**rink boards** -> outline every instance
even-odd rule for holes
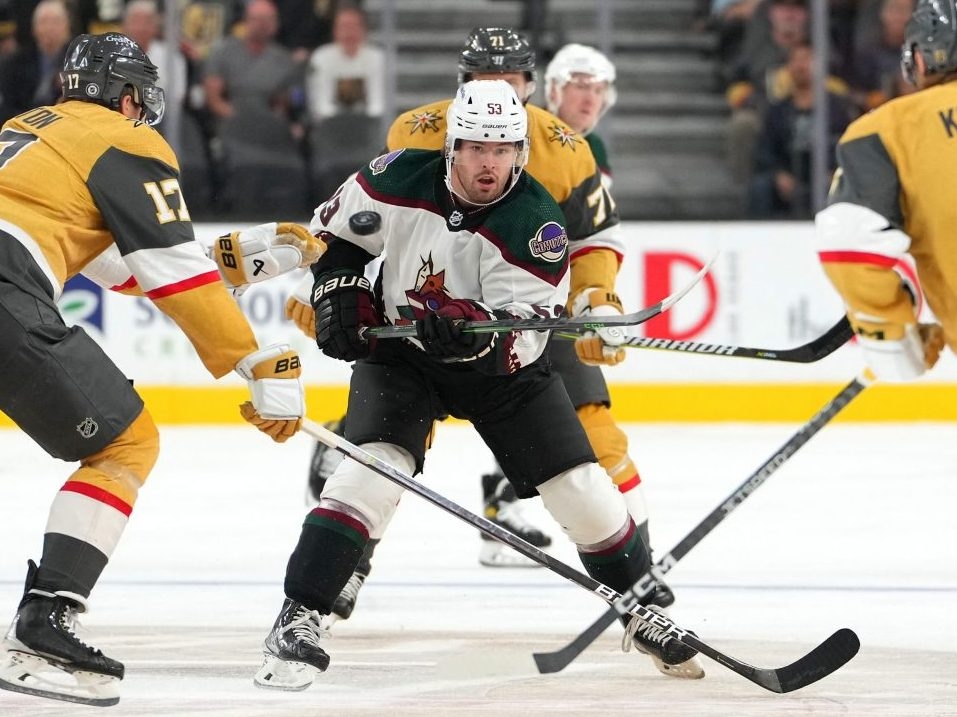
[[[684,341],[776,349],[798,346],[821,335],[840,318],[843,308],[816,260],[812,223],[628,223],[622,225],[629,251],[619,276],[618,290],[627,309],[650,305],[684,285],[713,254],[718,258],[706,279],[668,312],[633,330],[636,335]],[[717,356],[634,349],[625,364],[606,370],[617,417],[629,421],[788,421],[807,419],[858,372],[861,360],[856,346],[850,344],[815,364],[796,364]],[[60,302],[67,321],[82,324],[136,383],[157,421],[164,423],[233,423],[239,420],[236,406],[247,397],[244,381],[232,375],[213,383],[184,335],[148,301],[110,293],[81,278],[70,283]],[[283,317],[283,305],[299,277],[283,277],[254,287],[239,299],[262,343],[289,342],[302,354],[310,415],[318,421],[339,416],[345,407],[349,366],[326,358]],[[929,377],[914,384],[872,387],[841,416],[849,421],[957,420],[957,360],[949,351]],[[206,244],[220,234],[241,226],[197,225],[197,237]],[[1,414],[0,425],[10,425]]]

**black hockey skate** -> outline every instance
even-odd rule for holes
[[[85,609],[79,601],[58,593],[46,592],[33,587],[37,566],[30,560],[25,593],[13,622],[0,647],[0,688],[31,695],[96,706],[110,706],[120,701],[117,688],[124,675],[124,664],[103,655],[101,651],[86,644],[76,636],[77,614]]]
[[[497,472],[483,475],[482,480],[484,515],[487,519],[506,529],[537,548],[545,548],[551,545],[552,541],[548,535],[528,522],[522,512],[522,505],[515,492],[514,488],[502,474]],[[489,567],[540,567],[540,564],[516,552],[504,544],[482,533],[479,561],[482,565]]]
[[[653,624],[632,615],[625,615],[622,619],[625,623],[625,633],[622,640],[622,650],[627,653],[633,644],[640,652],[650,655],[658,670],[669,676],[687,679],[699,679],[704,677],[704,671],[696,657],[698,651],[684,644]],[[647,605],[651,611],[665,612],[655,604]]]
[[[368,575],[369,574],[361,572],[361,568],[357,568],[355,572],[351,575],[348,581],[336,599],[333,606],[333,614],[338,619],[345,620],[349,618],[354,610],[358,594]]]
[[[337,468],[344,458],[343,454],[327,446],[321,442],[317,442],[309,465],[308,487],[309,493],[314,501],[319,501],[323,489],[326,481]],[[338,420],[328,421],[322,425],[337,435],[344,436],[345,418]]]
[[[322,626],[320,614],[287,597],[272,629],[264,641],[264,661],[254,678],[254,684],[263,688],[293,691],[303,690],[312,684],[316,674],[326,670],[330,662],[329,656],[319,645],[320,639],[328,634]]]

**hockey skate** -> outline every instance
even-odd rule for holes
[[[30,560],[25,594],[10,628],[0,646],[0,688],[25,694],[95,706],[112,706],[119,702],[118,686],[124,675],[124,665],[81,641],[74,632],[78,625],[77,614],[85,609],[80,601],[58,593],[50,593],[32,587],[37,568]]]
[[[358,594],[367,577],[358,567],[355,572],[351,575],[348,581],[334,602],[332,614],[330,618],[344,620],[348,619],[354,610]]]
[[[622,641],[622,652],[628,652],[633,644],[638,651],[649,655],[658,670],[668,676],[685,679],[700,679],[706,676],[699,660],[695,657],[697,651],[685,645],[653,624],[640,619],[636,616],[631,616],[626,625]],[[664,610],[652,603],[648,609],[665,614]]]
[[[521,501],[517,497],[514,488],[501,473],[483,474],[482,479],[484,514],[486,518],[516,535],[536,547],[545,548],[551,545],[551,538],[542,531],[530,524],[523,514]],[[503,543],[482,533],[479,560],[480,564],[489,567],[540,567],[540,564],[522,555]]]
[[[314,502],[318,502],[326,481],[344,459],[344,455],[320,442],[316,442],[315,448],[310,463],[308,481],[308,492]],[[325,428],[340,436],[344,435],[345,419],[329,421],[323,424]]]
[[[254,677],[254,684],[260,688],[294,691],[304,690],[311,685],[317,674],[326,670],[330,661],[328,654],[319,646],[320,639],[329,635],[322,626],[320,614],[290,599],[286,598],[272,629],[264,641],[264,661]]]

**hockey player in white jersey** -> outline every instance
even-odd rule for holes
[[[471,421],[502,466],[520,497],[538,496],[577,547],[584,568],[596,579],[623,592],[650,567],[650,557],[623,499],[602,470],[559,377],[550,370],[546,354],[547,332],[521,331],[498,334],[461,332],[460,321],[559,315],[569,292],[568,242],[561,210],[542,185],[523,172],[528,157],[527,114],[515,91],[503,80],[465,82],[449,108],[444,151],[395,150],[372,161],[316,210],[311,229],[328,243],[328,251],[313,267],[317,344],[327,356],[353,362],[345,438],[409,474],[422,471],[428,434],[435,419],[450,415]],[[265,641],[264,663],[254,678],[257,686],[287,689],[305,689],[329,664],[321,625],[356,566],[368,541],[382,537],[404,490],[359,463],[344,460],[327,481],[317,506],[308,514],[286,570],[283,606]],[[686,663],[696,652],[646,623],[638,621],[635,644],[669,664]],[[362,328],[384,324],[415,324],[417,339],[365,341]],[[366,211],[382,218],[378,232],[356,233],[354,219]],[[384,259],[374,288],[363,275],[366,264],[379,255]]]

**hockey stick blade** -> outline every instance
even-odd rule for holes
[[[797,363],[810,363],[815,362],[829,355],[845,344],[853,335],[853,331],[845,315],[823,335],[803,345],[789,349],[777,350],[766,349],[647,337],[629,337],[621,345],[628,348],[639,348],[688,353],[700,355],[713,355]],[[562,338],[577,339],[580,335],[562,332],[556,335]]]
[[[641,324],[669,309],[695,287],[709,271],[717,256],[710,259],[687,285],[652,306],[627,314],[600,317],[588,316],[571,317],[563,316],[546,318],[540,317],[521,319],[487,320],[466,322],[461,325],[462,332],[475,333],[503,333],[526,330],[595,330],[608,327],[627,327]],[[391,338],[407,338],[416,336],[416,323],[410,324],[364,327],[360,331],[360,337]]]
[[[857,654],[856,635],[853,640],[846,636],[851,630],[838,631],[810,653],[792,664],[779,669],[756,668],[726,654],[709,645],[692,633],[679,627],[666,615],[639,604],[635,599],[626,603],[620,593],[589,576],[544,552],[507,530],[469,511],[416,481],[407,474],[309,419],[304,417],[301,430],[325,445],[364,465],[381,476],[414,493],[439,508],[476,528],[483,533],[503,543],[569,581],[598,596],[624,614],[633,615],[756,684],[773,692],[791,691],[818,680],[837,669]],[[835,637],[839,635],[845,636],[840,640]]]
[[[652,577],[660,577],[668,572],[709,533],[743,502],[791,457],[855,398],[869,383],[871,378],[866,375],[851,381],[806,423],[673,548],[661,558],[648,574],[641,577],[630,590],[623,594],[623,600],[643,600],[654,585]],[[569,643],[556,651],[532,654],[540,673],[552,673],[560,671],[570,664],[610,626],[615,622],[620,613],[619,606],[614,604]]]

